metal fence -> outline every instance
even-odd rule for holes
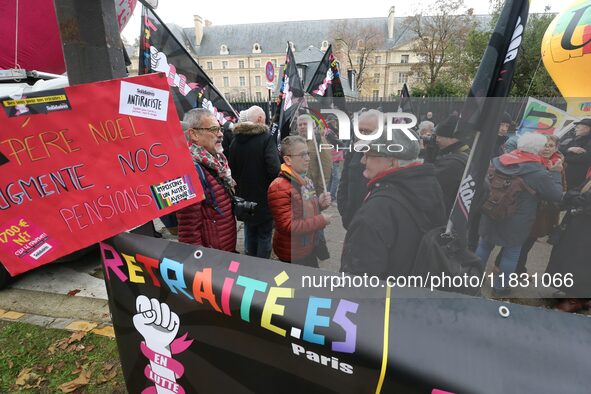
[[[450,114],[455,110],[459,112],[462,109],[465,99],[460,97],[411,97],[411,103],[413,108],[413,112],[419,119],[423,119],[427,112],[432,112],[436,122],[444,120]],[[386,112],[397,112],[401,99],[375,98],[346,98],[346,110],[351,113],[364,109],[376,109]],[[521,119],[528,97],[508,97],[506,101],[505,111],[517,122]],[[231,104],[237,112],[241,111],[255,105],[260,106],[267,114],[271,105],[271,114],[274,114],[277,107],[276,101],[269,102],[265,101],[232,101]],[[566,101],[561,97],[535,97],[538,99],[561,109],[566,110]],[[307,97],[308,106],[314,110],[318,110],[322,104],[314,97]]]

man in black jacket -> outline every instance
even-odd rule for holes
[[[265,113],[259,106],[253,106],[247,110],[246,122],[238,123],[234,129],[234,138],[230,147],[229,164],[232,171],[232,176],[237,183],[236,195],[248,201],[257,203],[253,216],[247,218],[244,223],[245,235],[245,254],[269,259],[272,249],[272,216],[268,207],[267,190],[272,181],[276,178],[280,170],[280,161],[276,145],[265,124]]]
[[[383,279],[390,275],[407,275],[411,274],[420,243],[425,230],[444,224],[445,220],[445,211],[441,189],[435,177],[435,170],[432,164],[424,164],[418,159],[419,149],[419,141],[412,141],[398,129],[393,134],[393,141],[388,141],[384,135],[376,141],[367,142],[369,150],[365,152],[361,162],[365,167],[363,174],[369,181],[368,185],[369,193],[351,222],[345,238],[340,271],[357,275],[367,274],[377,276]],[[403,148],[387,150],[387,145],[400,144]]]
[[[459,187],[467,162],[470,150],[469,146],[453,136],[458,117],[451,114],[447,119],[438,125],[435,130],[436,137],[435,140],[438,150],[437,155],[434,160],[428,160],[435,165],[435,175],[441,187],[443,194],[444,202],[446,209],[446,214],[449,215],[457,194]]]
[[[587,171],[591,163],[591,118],[587,118],[575,123],[574,135],[568,135],[564,137],[560,144],[559,149],[561,153],[565,156],[566,167],[565,168],[567,186],[568,190],[579,187],[585,179]]]
[[[363,154],[362,152],[355,152],[352,143],[345,155],[342,172],[339,184],[337,196],[337,205],[340,216],[341,215],[343,227],[347,229],[356,212],[362,204],[363,200],[367,194],[367,180],[363,176],[364,167],[361,161]],[[380,113],[375,110],[369,110],[360,114],[358,120],[360,134],[371,134],[378,129],[378,124],[380,117]]]

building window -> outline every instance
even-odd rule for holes
[[[207,63],[207,68],[210,70],[214,69],[213,68],[213,62],[209,61]]]
[[[261,47],[259,43],[255,43],[253,46],[252,52],[255,53],[260,53],[261,51]]]
[[[259,91],[258,90],[255,94],[256,96],[256,100],[258,101],[262,101],[262,93]]]
[[[360,65],[362,64],[363,60],[363,56],[358,56],[357,59],[357,64]]]
[[[398,83],[407,83],[408,79],[408,73],[404,73],[400,72],[398,76]]]
[[[220,48],[220,55],[228,55],[229,53],[228,47],[224,44],[222,44]]]
[[[242,69],[244,69],[244,62],[243,60],[239,60],[238,65],[239,63],[239,68]]]
[[[407,54],[403,55],[401,55],[401,63],[404,64],[410,63],[409,62],[409,55]]]
[[[261,86],[261,77],[259,76],[255,76],[255,85],[257,86]]]
[[[380,81],[380,75],[379,73],[375,73],[374,76],[374,83],[379,83]]]
[[[381,64],[382,60],[382,57],[380,56],[375,56],[375,64]]]
[[[272,63],[275,69],[277,66],[277,59],[272,59]]]
[[[223,77],[223,85],[224,87],[228,87],[229,85],[229,77]]]
[[[227,69],[228,67],[228,61],[222,61],[222,67],[223,69]]]
[[[379,97],[379,90],[373,90],[372,98],[375,100],[377,100]]]
[[[240,100],[245,101],[246,101],[246,93],[245,91],[241,91],[240,94]]]
[[[260,60],[254,60],[254,68],[257,69],[261,67],[261,65]]]
[[[240,86],[244,86],[246,85],[245,82],[245,78],[244,76],[240,76],[239,78],[239,82]]]

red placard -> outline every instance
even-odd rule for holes
[[[15,97],[0,99],[0,231],[0,261],[12,275],[17,275],[97,242],[204,199],[203,192],[187,146],[164,74],[151,74],[142,76],[89,84]]]

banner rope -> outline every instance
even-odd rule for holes
[[[14,62],[15,64],[15,68],[19,69],[21,68],[18,64],[18,32],[19,34],[18,28],[18,24],[19,20],[18,16],[19,12],[19,0],[16,0],[15,21],[15,58]]]
[[[377,394],[381,393],[382,388],[386,373],[387,368],[389,339],[389,325],[390,309],[390,305],[391,287],[387,286],[385,303],[384,318],[384,332],[383,349],[382,362],[379,380],[375,393]]]

